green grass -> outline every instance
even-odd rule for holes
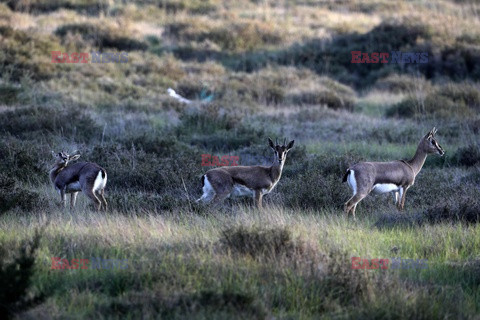
[[[372,300],[381,299],[378,291],[371,296],[362,291],[359,295],[367,301],[356,301],[354,297],[342,302],[342,295],[337,297],[333,290],[342,288],[348,296],[353,288],[328,282],[331,276],[338,277],[345,276],[360,277],[364,270],[351,270],[351,257],[374,258],[391,258],[393,246],[399,248],[397,257],[428,260],[428,268],[423,270],[367,270],[368,281],[365,285],[368,290],[375,290],[376,281],[387,281],[382,295],[394,295],[401,291],[419,297],[432,283],[447,287],[454,286],[463,299],[457,310],[466,315],[478,312],[478,277],[461,264],[471,261],[477,269],[476,250],[480,244],[479,227],[442,224],[420,228],[396,228],[389,230],[379,230],[372,226],[376,215],[364,217],[356,222],[347,219],[339,212],[303,212],[272,208],[261,213],[248,207],[233,207],[231,212],[210,213],[206,218],[183,210],[173,215],[138,217],[112,215],[100,216],[90,211],[78,212],[73,216],[58,212],[22,219],[15,215],[2,216],[2,228],[8,224],[10,230],[2,234],[1,242],[6,244],[30,238],[36,228],[46,224],[38,253],[36,271],[32,282],[39,292],[46,293],[49,297],[42,306],[27,312],[25,316],[47,309],[56,310],[52,315],[58,317],[74,314],[85,318],[110,309],[110,316],[134,316],[144,311],[149,318],[157,312],[170,317],[221,317],[239,312],[238,316],[268,314],[281,316],[294,315],[301,318],[332,317],[337,307],[350,312],[370,312]],[[300,256],[271,256],[262,254],[256,258],[237,254],[221,246],[222,231],[233,226],[263,226],[275,230],[287,227],[297,245],[306,240],[313,253],[304,250]],[[66,259],[98,257],[113,259],[128,259],[128,268],[124,270],[50,270],[52,256],[59,256]],[[212,300],[206,298],[209,294],[222,295],[228,294],[224,305],[218,296]],[[196,314],[195,309],[196,298],[204,302],[200,314]],[[437,302],[431,301],[440,312],[452,312]],[[416,302],[409,302],[408,308],[424,307],[420,299]],[[381,307],[387,309],[400,301],[392,300]],[[416,310],[421,317],[428,317],[428,310]],[[337,269],[326,270],[333,258]],[[316,264],[299,260],[304,254]],[[333,256],[316,260],[313,255],[328,256]],[[443,292],[432,295],[442,300]],[[25,230],[21,234],[15,233],[17,229]],[[334,287],[323,287],[329,283]]]

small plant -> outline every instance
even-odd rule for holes
[[[45,298],[41,295],[30,297],[28,296],[31,285],[31,279],[34,273],[35,263],[35,254],[39,246],[41,238],[41,232],[37,229],[35,234],[31,240],[24,241],[13,260],[8,260],[5,248],[0,247],[0,314],[9,318],[13,317],[17,312],[22,311],[39,303]]]

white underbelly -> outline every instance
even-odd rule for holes
[[[81,190],[80,182],[78,180],[67,185],[65,191],[67,193],[82,191]]]
[[[254,190],[242,185],[238,184],[234,184],[233,190],[232,191],[230,195],[232,197],[250,196],[254,196],[255,195],[255,191]]]
[[[382,184],[376,184],[372,189],[372,193],[377,194],[379,194],[391,192],[398,192],[401,188],[402,187],[395,184],[389,183],[384,183]]]

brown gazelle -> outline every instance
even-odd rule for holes
[[[294,139],[285,146],[286,140],[285,138],[283,145],[274,144],[272,140],[268,138],[269,145],[274,152],[274,163],[270,166],[239,166],[221,167],[209,170],[202,178],[203,194],[197,201],[219,203],[230,196],[253,196],[255,202],[258,208],[262,208],[262,197],[272,191],[280,179],[287,154],[294,144]]]
[[[97,164],[90,162],[82,162],[71,164],[69,163],[80,158],[80,154],[73,155],[69,155],[63,152],[56,154],[52,152],[56,160],[54,167],[50,171],[50,179],[56,189],[60,194],[64,208],[66,205],[66,194],[71,193],[71,199],[70,206],[72,210],[75,205],[77,194],[81,191],[92,200],[96,209],[107,209],[107,203],[104,196],[104,191],[107,181],[107,175],[105,170]]]
[[[436,130],[435,127],[420,140],[415,154],[413,158],[409,160],[401,160],[389,162],[360,162],[348,168],[343,178],[343,182],[348,181],[349,186],[353,191],[353,196],[344,204],[344,211],[348,215],[351,211],[355,219],[355,210],[358,203],[370,193],[379,194],[391,192],[393,193],[398,210],[403,210],[405,202],[406,192],[414,183],[416,177],[422,168],[428,154],[438,154],[442,157],[445,152],[435,139]]]

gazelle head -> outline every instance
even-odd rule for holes
[[[55,164],[60,167],[66,167],[69,163],[71,161],[77,160],[80,156],[80,154],[72,155],[70,155],[65,152],[56,153],[52,151],[52,154],[56,160]]]
[[[426,153],[431,154],[437,153],[442,157],[445,153],[444,149],[439,145],[435,138],[435,135],[437,131],[435,127],[423,137],[420,143],[422,148]]]
[[[277,162],[281,165],[285,162],[286,156],[289,150],[293,147],[294,143],[294,140],[290,141],[287,146],[286,143],[286,137],[284,140],[283,145],[279,145],[277,141],[277,139],[275,145],[272,140],[272,139],[268,138],[269,145],[272,149],[274,152],[274,156],[275,158],[274,162],[277,163]]]

